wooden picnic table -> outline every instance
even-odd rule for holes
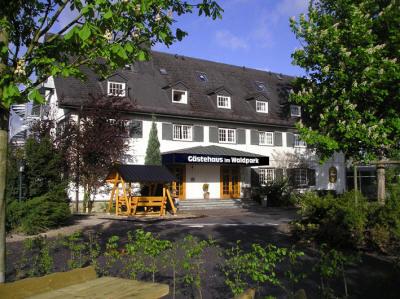
[[[28,297],[32,299],[57,299],[88,298],[93,299],[97,298],[112,299],[133,298],[138,299],[154,299],[162,297],[169,294],[169,286],[165,284],[154,283],[132,280],[113,277],[101,277],[81,283],[72,285],[62,288]]]

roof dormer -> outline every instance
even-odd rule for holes
[[[222,86],[218,88],[208,92],[208,95],[212,97],[212,98],[215,102],[217,106],[217,108],[226,109],[231,109],[232,106],[231,102],[232,94],[229,90]]]
[[[189,103],[188,102],[189,95],[188,88],[182,81],[178,81],[176,82],[168,85],[163,88],[169,91],[170,91],[172,103],[185,104]]]
[[[106,81],[107,87],[106,85],[107,95],[109,96],[126,97],[128,96],[127,87],[127,82],[128,80],[122,75],[118,73],[115,73],[108,77]]]

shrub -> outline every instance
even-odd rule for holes
[[[10,202],[7,211],[7,224],[9,231],[13,229],[29,234],[37,234],[51,228],[57,227],[65,223],[70,218],[70,211],[66,193],[63,185],[57,186],[52,190],[44,195],[20,202],[14,201]]]
[[[364,240],[364,235],[367,219],[367,204],[365,199],[361,194],[357,194],[357,201],[354,192],[348,192],[336,198],[331,195],[320,197],[314,193],[307,193],[303,195],[300,201],[301,208],[300,212],[303,218],[302,223],[306,227],[311,224],[312,227],[316,227],[315,236],[319,241],[325,242],[331,245],[339,247],[356,247],[361,245]]]
[[[289,186],[288,181],[284,179],[285,180],[277,180],[266,184],[266,185],[258,187],[256,191],[260,199],[261,198],[267,197],[267,202],[268,206],[275,206],[273,207],[282,206],[293,206],[295,202],[295,196],[293,196],[292,188]]]

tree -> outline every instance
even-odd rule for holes
[[[11,104],[24,102],[29,99],[38,102],[44,102],[37,88],[50,76],[72,76],[84,79],[80,66],[85,65],[104,76],[121,66],[139,60],[146,60],[149,56],[148,47],[157,43],[171,45],[174,41],[182,39],[187,33],[180,29],[172,30],[173,16],[185,14],[198,10],[199,15],[203,14],[214,19],[221,17],[222,8],[213,0],[201,0],[195,5],[183,0],[45,0],[22,0],[8,1],[0,0],[0,23],[0,219],[0,283],[5,281],[5,202],[4,197],[7,147],[8,112]],[[73,16],[66,25],[60,26],[60,15],[69,11]]]
[[[303,48],[296,50],[292,55],[294,63],[306,70],[306,76],[294,80],[295,92],[291,94],[291,101],[303,107],[302,121],[298,126],[302,138],[310,145],[314,146],[322,159],[326,159],[336,151],[341,151],[349,158],[360,161],[378,160],[378,199],[383,203],[385,194],[383,160],[390,156],[390,152],[400,147],[400,32],[397,27],[400,22],[400,4],[398,0],[379,1],[375,0],[320,0],[310,2],[307,16],[301,15],[298,22],[292,17],[290,25],[297,38],[302,42]]]
[[[155,118],[153,118],[152,125],[149,135],[148,145],[146,151],[145,161],[145,165],[161,165],[161,164],[160,143],[158,137],[158,133],[155,121]]]
[[[129,147],[127,140],[128,130],[128,122],[119,111],[119,107],[123,106],[126,112],[130,107],[130,100],[122,100],[118,97],[112,98],[104,97],[106,98],[92,98],[91,103],[84,106],[79,113],[79,122],[71,119],[59,129],[58,144],[60,151],[64,153],[64,159],[68,165],[66,170],[70,178],[74,178],[78,180],[78,186],[84,186],[84,212],[87,204],[90,213],[93,202],[99,188],[104,185],[104,180],[113,165],[121,161]]]

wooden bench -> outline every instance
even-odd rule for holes
[[[13,299],[24,298],[66,287],[72,285],[96,279],[96,273],[94,267],[89,267],[76,269],[66,272],[60,272],[54,273],[40,277],[36,277],[28,278],[4,284],[0,284],[0,298],[6,298]]]
[[[113,277],[105,277],[97,278],[93,267],[88,267],[65,272],[59,272],[40,277],[29,278],[5,284],[0,284],[0,298],[15,299],[23,298],[40,299],[51,299],[96,298],[105,298],[120,299],[125,298],[148,299],[156,299],[168,295],[170,287],[166,284],[152,283],[125,279]]]

